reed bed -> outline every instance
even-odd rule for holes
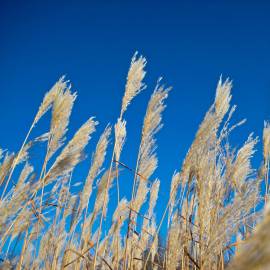
[[[230,125],[236,106],[231,105],[232,81],[220,79],[217,85],[215,98],[198,129],[193,142],[182,164],[171,177],[171,187],[168,201],[163,203],[165,207],[160,220],[156,220],[156,205],[162,180],[152,178],[158,165],[156,134],[162,129],[162,115],[166,107],[165,103],[171,89],[158,80],[148,103],[144,117],[136,164],[128,166],[122,158],[121,153],[127,137],[127,123],[125,115],[129,105],[137,95],[145,90],[146,59],[136,53],[132,58],[128,74],[121,107],[118,118],[102,132],[91,156],[91,165],[81,188],[73,189],[77,184],[72,177],[75,167],[86,158],[85,148],[98,128],[98,121],[92,116],[79,128],[70,141],[66,142],[66,135],[72,110],[77,94],[73,92],[69,82],[63,77],[46,93],[26,137],[19,150],[15,153],[0,149],[0,184],[1,188],[0,213],[0,269],[94,269],[124,270],[128,269],[209,270],[236,269],[270,269],[270,223],[269,184],[270,124],[265,121],[262,139],[263,145],[262,162],[260,168],[253,168],[251,162],[259,139],[252,134],[248,135],[244,144],[237,149],[233,148],[230,143],[230,133],[245,121]],[[31,136],[41,118],[47,113],[51,114],[49,131],[35,138]],[[128,170],[132,184],[130,191],[124,198],[120,198],[121,174],[123,170]],[[42,164],[33,166],[30,150],[40,144],[44,145],[40,154],[43,159]],[[113,210],[109,199],[113,190],[117,200],[117,206]],[[160,241],[160,231],[162,226],[166,227],[166,236]],[[104,220],[110,225],[109,229],[104,230]],[[109,216],[108,209],[113,213]]]

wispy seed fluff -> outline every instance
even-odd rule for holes
[[[179,185],[180,185],[180,174],[178,171],[176,174],[175,172],[172,178],[170,192],[170,201],[169,216],[169,220],[171,217],[172,213],[175,203],[175,201]]]
[[[192,178],[192,176],[195,172],[193,171],[195,166],[200,161],[200,157],[204,151],[207,151],[207,147],[209,147],[211,143],[214,143],[216,139],[217,131],[225,115],[228,111],[230,107],[231,95],[231,91],[232,83],[227,79],[223,84],[220,78],[216,90],[216,96],[214,104],[210,108],[206,114],[197,132],[195,139],[192,144],[187,154],[183,164],[182,169],[181,176],[182,174],[183,185]]]
[[[236,187],[240,187],[247,178],[252,174],[253,170],[252,171],[251,161],[250,161],[255,151],[255,149],[254,148],[258,141],[258,138],[254,138],[253,139],[252,134],[248,137],[248,139],[245,143],[239,150],[237,153],[236,158],[233,164],[233,171],[231,175],[231,179],[235,185]]]
[[[64,76],[62,76],[55,84],[51,89],[51,90],[46,93],[44,98],[40,106],[37,114],[36,115],[34,122],[35,125],[39,120],[51,107],[59,92],[64,90],[66,87],[68,82],[64,81]]]
[[[265,163],[268,159],[269,161],[270,153],[270,123],[266,121],[264,122],[263,139],[263,152]]]
[[[221,77],[218,83],[216,91],[215,104],[215,108],[216,114],[222,118],[224,117],[224,116],[228,111],[230,107],[230,102],[232,97],[231,92],[232,86],[232,82],[228,79],[223,83],[222,84],[222,79]]]
[[[146,64],[146,60],[145,58],[141,56],[137,58],[137,51],[132,58],[130,68],[128,73],[124,96],[122,100],[121,117],[120,117],[121,119],[128,106],[133,98],[143,90],[147,87],[146,86],[143,82],[146,73],[144,69]]]
[[[9,154],[8,152],[7,152],[4,159],[0,165],[0,184],[1,186],[4,181],[6,177],[10,171],[15,157],[14,153]]]
[[[0,161],[3,157],[3,152],[4,152],[0,147]]]
[[[113,183],[112,182],[114,181],[112,181],[115,177],[116,176],[116,172],[114,171],[110,172],[110,170],[107,170],[103,175],[100,180],[98,184],[98,188],[97,195],[95,202],[94,211],[96,213],[98,213],[103,210],[103,214],[105,218],[106,216],[108,203],[109,201],[109,195],[108,197],[109,191]],[[106,189],[108,181],[110,185]],[[104,209],[103,207],[104,204]],[[110,175],[110,179],[109,177]]]
[[[48,172],[45,177],[45,181],[52,180],[59,176],[64,175],[72,171],[75,166],[82,160],[83,156],[83,151],[91,137],[91,135],[95,130],[95,128],[98,123],[91,117],[75,134],[73,138],[69,142],[65,148],[63,149],[61,153],[57,158],[53,165]]]
[[[127,217],[128,215],[128,200],[127,202],[126,198],[125,198],[121,199],[121,200],[117,206],[117,207],[113,215],[113,219],[112,217],[113,222],[117,223],[121,219],[123,219]]]
[[[107,126],[104,131],[99,140],[93,157],[92,164],[87,177],[82,194],[81,203],[82,210],[86,207],[87,207],[88,202],[92,192],[92,187],[94,179],[95,179],[100,172],[102,168],[103,163],[105,159],[107,147],[109,142],[109,137],[111,133],[111,127]]]
[[[48,148],[48,159],[62,146],[65,140],[65,135],[68,129],[67,129],[69,122],[69,120],[74,102],[76,98],[76,93],[72,94],[70,88],[66,89],[61,89],[55,99],[53,103],[52,118],[51,122],[50,135],[50,139]]]
[[[164,88],[164,86],[160,86],[159,83],[161,79],[159,79],[158,83],[149,101],[144,121],[142,133],[142,138],[140,147],[139,160],[139,167],[138,171],[146,178],[150,177],[156,168],[157,164],[157,160],[155,152],[155,140],[154,136],[162,127],[161,120],[162,122],[162,113],[166,107],[164,103],[165,99],[166,99],[171,88]]]
[[[27,180],[30,175],[34,170],[33,166],[32,166],[27,162],[26,162],[23,169],[22,170],[19,177],[15,190],[18,190],[22,184],[24,184],[26,180]]]
[[[155,208],[158,197],[158,195],[160,184],[160,180],[158,179],[156,179],[152,185],[150,192],[150,198],[149,203],[148,216],[151,218],[153,216],[154,212],[154,208]]]
[[[269,269],[270,262],[270,258],[269,254],[270,250],[270,244],[269,246],[270,236],[269,232],[270,222],[270,204],[268,203],[265,209],[264,217],[261,223],[255,227],[253,234],[246,240],[243,243],[240,247],[238,252],[235,257],[229,265],[228,270],[235,270],[233,269],[242,270],[267,269]]]
[[[138,170],[139,174],[143,176],[144,179],[140,179],[134,203],[133,205],[136,211],[139,211],[141,207],[145,200],[146,196],[148,192],[147,183],[145,179],[147,179],[152,175],[156,168],[158,163],[155,151],[155,140],[154,136],[159,130],[162,126],[161,122],[162,118],[162,113],[166,106],[165,107],[164,100],[168,97],[168,93],[171,88],[165,88],[159,85],[160,79],[149,101],[144,121],[142,133],[142,138],[140,147],[138,160],[139,160]]]
[[[126,121],[119,118],[116,124],[115,125],[115,148],[114,150],[115,158],[118,162],[120,159],[120,155],[122,151],[123,146],[125,142],[126,136]]]

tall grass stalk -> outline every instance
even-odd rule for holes
[[[158,157],[156,133],[162,129],[162,117],[170,88],[166,88],[159,80],[149,100],[143,122],[134,169],[126,165],[125,155],[122,151],[126,141],[128,125],[125,116],[127,109],[136,96],[146,88],[144,81],[146,62],[145,58],[135,53],[130,64],[119,116],[114,126],[107,125],[100,137],[94,149],[87,176],[78,183],[72,171],[87,157],[85,149],[97,127],[98,122],[92,117],[83,124],[68,142],[66,142],[69,120],[76,97],[65,78],[61,77],[45,95],[32,124],[17,154],[0,149],[0,184],[2,192],[0,202],[0,269],[25,269],[80,270],[84,269],[137,270],[200,270],[265,269],[270,268],[269,251],[269,187],[270,123],[265,121],[262,139],[263,149],[261,166],[257,169],[253,168],[252,161],[259,139],[251,133],[243,144],[236,148],[230,142],[230,134],[243,124],[244,120],[231,125],[236,106],[232,105],[232,81],[219,79],[214,100],[202,121],[182,164],[173,175],[168,199],[163,212],[158,216],[156,204],[163,204],[166,194],[158,189],[165,185],[165,181],[156,177],[156,170],[158,166]],[[39,121],[51,109],[50,129],[46,133],[30,140],[30,136]],[[29,150],[46,142],[43,161],[31,155]],[[122,197],[122,178],[131,188],[129,198]],[[111,156],[107,154],[111,136],[113,139]],[[121,170],[128,170],[132,174],[122,177]],[[105,232],[104,219],[109,226]],[[117,204],[113,210],[111,199]],[[116,189],[115,198],[110,193]]]

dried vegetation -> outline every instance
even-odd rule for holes
[[[234,149],[229,142],[230,133],[245,121],[231,125],[231,119],[236,107],[231,105],[231,81],[219,80],[214,101],[204,118],[180,169],[173,174],[168,202],[162,201],[165,207],[160,220],[156,220],[155,210],[161,181],[152,177],[158,165],[156,134],[162,127],[162,115],[170,89],[164,86],[159,79],[147,106],[142,129],[136,164],[128,166],[121,157],[127,135],[125,115],[128,106],[138,94],[146,88],[144,81],[146,61],[144,57],[135,54],[131,62],[119,116],[114,126],[108,125],[100,136],[92,156],[90,168],[81,188],[77,187],[77,183],[72,178],[73,169],[86,157],[85,148],[97,128],[98,122],[92,117],[87,120],[67,143],[66,138],[72,108],[77,94],[72,92],[70,84],[63,76],[44,97],[23,144],[17,154],[0,149],[0,181],[1,189],[0,212],[0,229],[1,269],[125,269],[211,270],[234,269],[270,269],[270,219],[268,197],[268,180],[270,148],[270,124],[265,122],[263,133],[263,158],[261,167],[257,169],[252,168],[251,160],[259,139],[250,133],[245,142],[239,149]],[[43,116],[51,111],[50,130],[45,134],[30,140],[32,131]],[[29,151],[38,144],[45,144],[44,162],[34,169]],[[129,170],[131,187],[127,198],[120,198],[121,181],[121,170]],[[159,236],[162,225],[168,229],[162,242]],[[118,202],[114,211],[110,205],[111,216],[108,213],[110,199]],[[110,227],[105,231],[104,220]],[[113,198],[110,192],[115,189]],[[108,147],[111,142],[112,151]]]

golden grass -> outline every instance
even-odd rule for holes
[[[147,87],[144,83],[146,59],[135,54],[131,62],[119,117],[115,122],[114,129],[108,125],[101,135],[94,152],[88,174],[79,193],[74,194],[72,186],[77,185],[72,179],[72,171],[85,157],[84,150],[96,128],[98,122],[91,118],[78,130],[70,141],[65,144],[65,138],[73,105],[77,96],[63,76],[44,97],[27,135],[18,153],[11,153],[0,149],[0,183],[1,187],[0,214],[0,229],[1,269],[135,269],[179,269],[183,270],[192,269],[216,270],[231,269],[268,269],[270,265],[268,182],[270,147],[270,123],[265,122],[263,133],[263,159],[261,167],[257,169],[252,168],[251,161],[258,139],[251,134],[239,149],[233,149],[229,142],[229,134],[245,121],[230,126],[231,119],[236,107],[231,105],[232,82],[219,80],[214,101],[204,118],[180,169],[173,173],[169,198],[165,205],[161,220],[156,220],[155,209],[161,183],[159,179],[152,179],[153,174],[158,165],[156,134],[162,127],[162,115],[170,89],[158,82],[149,101],[144,119],[136,164],[130,167],[120,157],[127,135],[125,115],[128,106],[139,93]],[[120,168],[129,171],[133,182],[128,200],[120,197],[119,188]],[[29,138],[38,121],[51,109],[50,131],[30,141]],[[29,150],[37,144],[46,142],[46,151],[43,163],[37,169],[32,165]],[[112,189],[117,189],[117,206],[112,216],[109,229],[105,232],[103,222],[108,212],[110,193]],[[163,242],[159,239],[160,228],[167,223],[167,235]],[[262,213],[255,208],[260,203],[264,205]],[[108,151],[109,141],[113,142],[113,152]],[[94,185],[98,186],[96,194],[92,194]],[[265,187],[265,195],[260,190],[261,186]],[[109,165],[105,167],[106,159],[109,158]]]

